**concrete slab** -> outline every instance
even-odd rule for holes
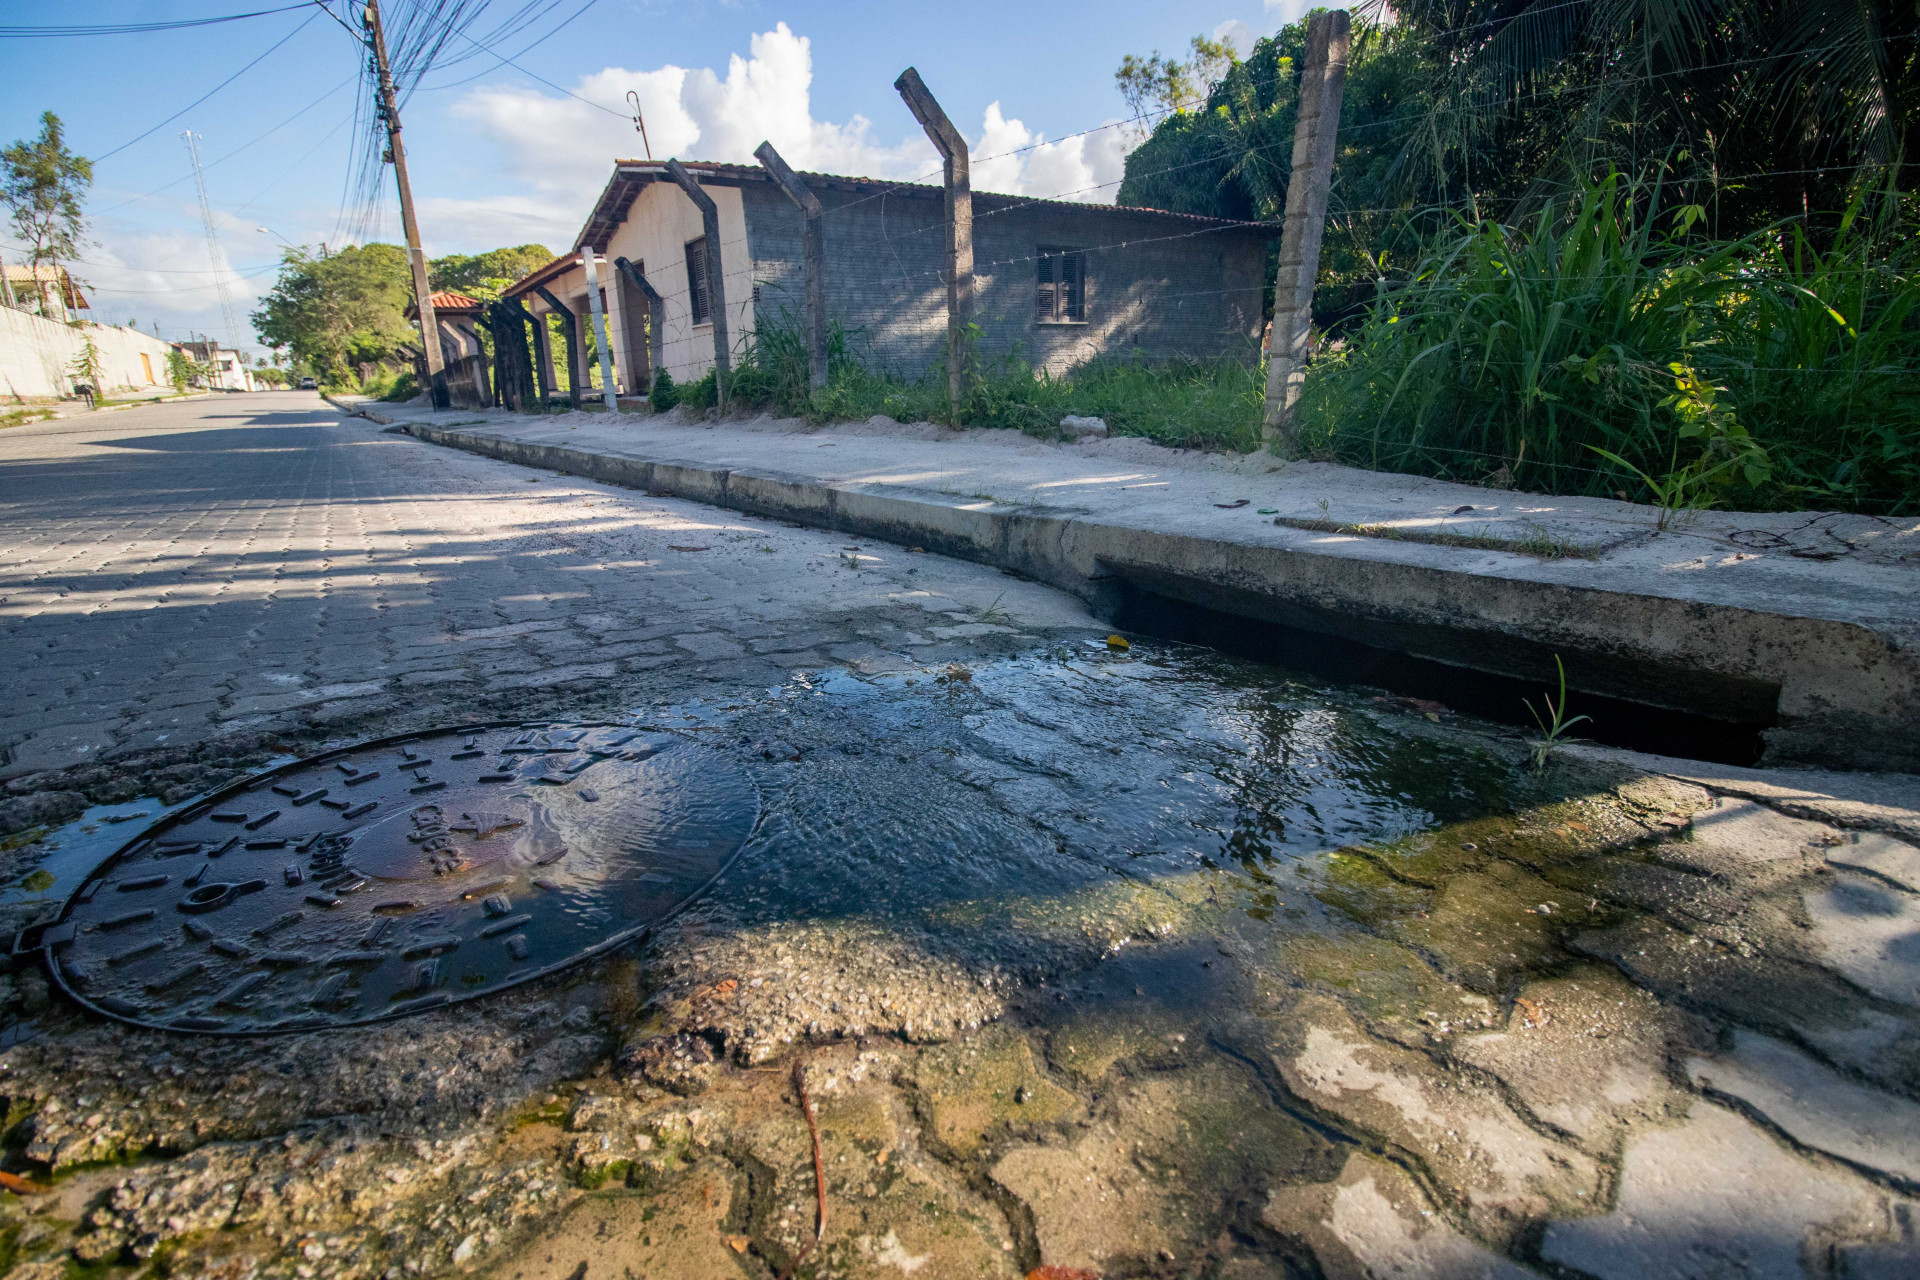
[[[1818,947],[1830,965],[1859,986],[1887,1000],[1920,1007],[1920,898],[1890,887],[1879,879],[1842,872],[1821,888],[1806,890],[1804,901]]]
[[[1541,1258],[1605,1280],[1704,1280],[1709,1277],[1741,1277],[1745,1280],[1804,1280],[1803,1256],[1817,1256],[1833,1237],[1856,1240],[1884,1229],[1890,1196],[1856,1176],[1822,1168],[1789,1153],[1752,1124],[1722,1107],[1698,1102],[1685,1126],[1642,1133],[1625,1151],[1615,1212],[1602,1217],[1552,1223],[1539,1248]]]
[[[1541,497],[1321,464],[1167,450],[1135,438],[1054,445],[1015,433],[867,423],[813,430],[792,419],[702,423],[679,416],[436,414],[384,405],[378,416],[425,440],[532,465],[997,564],[1067,590],[1108,611],[1134,589],[1499,675],[1551,680],[1559,653],[1574,688],[1736,722],[1770,724],[1767,759],[1920,771],[1920,656],[1911,642],[1920,618],[1920,519],[1884,520],[1826,514],[1703,513],[1661,533],[1649,508],[1619,501]]]
[[[1911,1183],[1920,1183],[1920,1106],[1909,1100],[1853,1083],[1779,1040],[1743,1030],[1734,1032],[1734,1050],[1722,1056],[1689,1058],[1687,1075],[1696,1086],[1738,1099],[1803,1145]]]
[[[1401,1169],[1375,1157],[1357,1153],[1351,1156],[1335,1183],[1276,1189],[1262,1215],[1263,1223],[1281,1235],[1306,1241],[1328,1280],[1370,1280],[1388,1276],[1410,1280],[1529,1280],[1535,1274],[1465,1238],[1432,1210],[1412,1179]]]

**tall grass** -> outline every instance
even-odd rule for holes
[[[1405,283],[1383,289],[1346,349],[1315,362],[1299,412],[1304,444],[1313,452],[1355,465],[1498,484],[1551,493],[1625,494],[1638,498],[1669,477],[1701,479],[1688,504],[1783,510],[1822,505],[1890,514],[1920,510],[1920,265],[1910,237],[1849,215],[1822,249],[1796,224],[1728,242],[1695,234],[1698,209],[1683,209],[1659,226],[1643,215],[1650,194],[1610,177],[1520,228],[1463,219],[1456,232],[1434,239]]]
[[[1058,434],[1061,418],[1072,415],[1104,418],[1112,434],[1141,436],[1171,447],[1248,451],[1258,446],[1262,393],[1261,373],[1252,360],[1178,360],[1156,365],[1137,360],[1095,360],[1058,377],[1032,367],[1016,354],[994,362],[972,362],[960,414],[960,426],[1010,429],[1049,438]],[[812,422],[861,420],[880,414],[902,421],[946,421],[950,414],[945,366],[939,363],[917,380],[878,370],[853,350],[860,334],[829,326],[829,385],[817,390],[810,386],[804,332],[793,316],[784,313],[777,321],[760,326],[734,371],[729,403],[804,418]],[[676,389],[680,403],[699,410],[713,406],[712,376]]]

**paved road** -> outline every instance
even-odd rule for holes
[[[14,794],[77,786],[96,800],[192,787],[226,761],[280,738],[350,737],[452,720],[631,708],[721,686],[776,685],[797,668],[937,662],[1019,640],[1003,622],[1034,630],[1093,625],[1075,601],[987,569],[514,466],[389,435],[307,393],[262,393],[38,424],[0,431],[0,712],[0,777]]]

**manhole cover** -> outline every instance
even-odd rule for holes
[[[753,828],[759,807],[752,784],[721,755],[673,736],[603,725],[464,728],[388,739],[328,754],[252,777],[146,830],[93,873],[39,937],[56,983],[91,1009],[143,1025],[206,1033],[249,1034],[371,1022],[485,994],[549,973],[633,938],[681,908],[719,874]]]

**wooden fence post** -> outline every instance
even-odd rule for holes
[[[951,424],[958,425],[964,386],[967,333],[970,321],[974,264],[969,154],[966,142],[923,83],[916,69],[908,67],[894,85],[943,157],[947,230],[948,364]]]
[[[648,346],[651,365],[656,375],[663,368],[664,320],[664,300],[645,277],[644,273],[629,259],[623,256],[615,259],[615,265],[631,283],[640,290],[648,305]],[[650,395],[650,387],[635,393]]]
[[[1344,9],[1318,13],[1310,18],[1275,291],[1263,419],[1263,440],[1289,453],[1298,448],[1293,419],[1304,379],[1313,298],[1326,219],[1350,38],[1350,16]]]
[[[719,220],[716,205],[676,157],[666,162],[665,170],[697,206],[702,216],[706,245],[706,268],[712,324],[716,378],[716,403],[724,412],[730,373],[730,354]]]
[[[569,359],[569,396],[574,409],[582,407],[589,383],[584,374],[584,348],[577,316],[569,307],[544,286],[535,286],[535,290],[562,319],[565,332]]]
[[[824,210],[820,201],[769,143],[764,140],[754,154],[773,179],[800,210],[803,216],[803,252],[805,279],[807,338],[811,387],[824,388],[828,383],[827,321],[824,281],[824,238],[822,221]]]
[[[594,334],[602,377],[604,401],[610,413],[618,413],[617,396],[607,322],[595,265],[596,251],[593,246],[586,246],[581,250]]]

